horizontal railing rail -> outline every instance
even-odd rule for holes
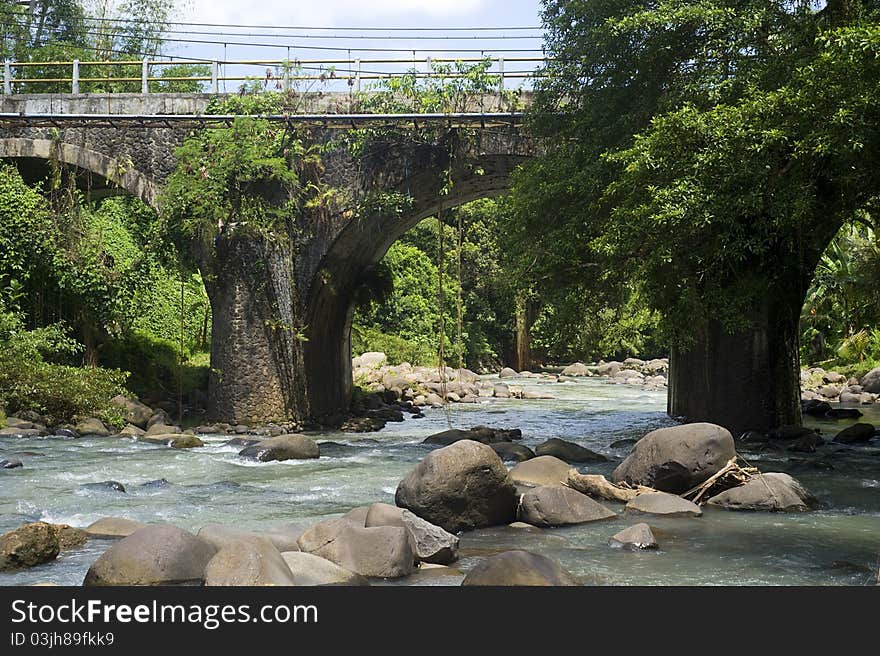
[[[433,65],[472,64],[487,61],[491,64],[486,74],[497,77],[499,91],[505,90],[505,80],[524,80],[540,76],[539,67],[548,60],[543,57],[489,57],[427,58],[417,60],[412,58],[253,60],[182,61],[165,58],[153,60],[147,58],[139,60],[93,61],[81,60],[33,62],[5,61],[3,76],[3,93],[10,94],[23,92],[40,93],[40,86],[69,84],[70,93],[79,94],[83,85],[108,85],[100,92],[113,93],[112,83],[140,83],[140,92],[145,94],[166,91],[161,87],[151,89],[151,83],[192,83],[201,92],[219,94],[224,83],[260,82],[277,90],[290,90],[301,82],[316,82],[345,84],[352,90],[361,92],[363,82],[375,81],[410,75],[419,79],[468,77],[469,73],[456,70],[437,71]],[[211,71],[181,75],[172,67],[202,65]],[[261,66],[264,70],[250,74],[246,70]],[[139,75],[133,72],[133,67],[140,67]],[[40,77],[39,70],[45,71],[47,75]]]

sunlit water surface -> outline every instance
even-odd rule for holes
[[[193,531],[211,521],[258,529],[293,523],[303,526],[377,500],[392,503],[397,483],[430,450],[419,443],[425,436],[450,427],[465,428],[480,424],[523,430],[523,444],[532,447],[553,436],[571,440],[608,456],[612,461],[582,470],[608,475],[630,448],[610,448],[611,443],[674,423],[665,415],[666,393],[590,379],[560,383],[516,381],[526,387],[555,395],[555,400],[483,399],[481,403],[425,411],[425,418],[390,424],[380,432],[363,434],[328,433],[313,436],[324,444],[320,460],[256,463],[237,457],[238,447],[223,446],[229,436],[206,436],[204,449],[178,450],[121,439],[0,439],[0,457],[15,457],[26,463],[23,469],[0,471],[0,532],[34,520],[85,526],[103,516],[120,516],[145,522],[170,522]],[[803,514],[738,513],[707,509],[702,518],[648,519],[661,545],[658,551],[635,553],[608,547],[608,537],[645,517],[623,517],[613,520],[550,530],[528,530],[503,527],[475,531],[462,536],[462,560],[449,570],[426,572],[389,584],[456,585],[480,557],[512,548],[532,550],[553,558],[589,585],[863,585],[875,582],[880,554],[880,443],[876,442],[860,448],[830,448],[813,455],[781,453],[745,454],[764,471],[787,471],[803,482],[822,502],[821,510]],[[24,585],[39,582],[79,585],[90,564],[110,545],[109,541],[93,540],[81,549],[62,553],[56,561],[24,571],[0,574],[0,585]],[[122,482],[127,493],[85,486],[107,480]],[[830,435],[850,422],[824,422],[819,426]],[[867,408],[864,420],[880,423],[880,407]],[[608,504],[622,514],[623,506]]]

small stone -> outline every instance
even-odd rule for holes
[[[626,504],[627,511],[672,517],[700,517],[702,513],[701,509],[694,503],[675,495],[663,492],[653,492],[640,494]]]
[[[619,532],[612,537],[609,542],[612,546],[620,548],[639,549],[655,549],[659,546],[649,525],[645,523],[638,523]]]

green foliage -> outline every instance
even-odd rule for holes
[[[438,362],[437,339],[431,342],[427,339],[413,340],[403,338],[398,335],[381,332],[378,328],[355,325],[352,329],[352,353],[361,353],[379,351],[385,353],[389,364],[395,365],[407,362],[416,366],[437,366]]]
[[[514,191],[516,221],[511,231],[520,244],[520,268],[560,289],[577,280],[586,294],[622,299],[635,279],[646,305],[663,313],[663,331],[672,343],[687,344],[697,322],[717,318],[730,330],[744,328],[766,298],[776,318],[787,325],[798,312],[790,303],[805,291],[820,255],[838,227],[877,196],[880,53],[875,4],[864,2],[830,3],[824,8],[809,3],[708,1],[699,3],[627,1],[566,2],[546,0],[544,15],[547,32],[548,76],[539,82],[533,129],[553,137],[551,152],[519,174]]]
[[[51,422],[70,422],[78,415],[98,416],[114,422],[117,418],[110,401],[116,395],[123,392],[128,373],[119,370],[90,367],[73,367],[51,362],[49,358],[63,356],[79,350],[79,345],[71,339],[65,326],[58,324],[31,331],[24,330],[20,319],[0,305],[0,402],[10,414],[30,409],[48,417]]]

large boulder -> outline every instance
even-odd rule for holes
[[[582,446],[578,444],[557,438],[552,438],[538,445],[535,449],[535,455],[540,456],[547,455],[556,457],[569,463],[590,463],[607,461],[606,457]]]
[[[0,571],[5,571],[31,567],[53,560],[57,557],[60,550],[59,536],[56,527],[44,522],[36,522],[21,526],[0,536]]]
[[[379,526],[367,528],[358,525],[350,519],[340,518],[326,521],[306,531],[298,541],[299,550],[327,559],[348,570],[367,577],[396,578],[411,574],[415,568],[416,559],[407,529],[399,526]]]
[[[515,517],[517,498],[516,489],[504,464],[491,447],[471,440],[464,440],[434,451],[426,456],[399,484],[395,496],[395,504],[452,533],[482,527],[510,523]]]
[[[519,463],[510,470],[510,476],[514,483],[530,486],[542,486],[560,484],[566,482],[568,478],[568,472],[571,468],[570,464],[551,455],[544,455]]]
[[[115,544],[97,559],[89,569],[83,582],[83,586],[166,585],[202,583],[207,565],[216,553],[216,549],[189,532],[168,524],[155,524],[139,529]]]
[[[374,503],[369,508],[364,524],[368,528],[378,526],[399,526],[405,528],[409,534],[412,547],[417,559],[421,562],[444,565],[450,564],[458,559],[459,538],[441,528],[430,523],[405,509],[382,503]]]
[[[536,488],[522,495],[518,511],[518,520],[534,526],[543,527],[559,526],[584,523],[617,517],[614,512],[585,495],[570,488],[560,485],[550,485]]]
[[[244,541],[222,548],[211,558],[205,569],[204,578],[206,586],[291,586],[296,585],[294,577],[282,555],[267,539],[253,539]]]
[[[579,586],[577,579],[555,562],[541,555],[521,550],[511,550],[487,558],[479,563],[467,574],[462,582],[462,586]]]
[[[378,368],[386,364],[387,360],[386,354],[381,352],[367,352],[353,359],[353,368],[362,367],[370,369]]]
[[[209,523],[200,528],[197,535],[200,539],[210,544],[219,551],[228,547],[234,547],[237,543],[265,540],[269,542],[280,552],[297,550],[297,541],[300,536],[299,533],[279,531],[255,532],[216,523]]]
[[[672,517],[699,517],[703,514],[699,506],[692,502],[675,495],[662,492],[651,492],[638,495],[626,504],[625,511]]]
[[[499,372],[498,377],[502,379],[509,378],[517,378],[521,375],[515,370],[509,367],[505,367]]]
[[[283,552],[281,555],[291,572],[293,579],[293,585],[302,586],[370,586],[369,581],[364,577],[348,570],[331,561],[313,554],[297,551],[295,552]]]
[[[869,423],[857,423],[840,431],[834,438],[835,442],[847,444],[862,442],[866,442],[872,439],[876,434],[876,430],[875,426]]]
[[[105,426],[103,422],[95,418],[83,418],[75,425],[75,431],[80,435],[86,437],[92,436],[103,437],[108,437],[113,433]]]
[[[860,383],[863,392],[878,394],[880,394],[880,367],[877,367],[868,372],[861,380]]]
[[[148,422],[154,414],[153,410],[136,399],[132,399],[121,395],[112,398],[112,402],[123,411],[126,421],[131,424],[141,429],[146,429]]]
[[[646,549],[654,549],[658,547],[656,539],[649,525],[645,523],[638,523],[619,532],[610,538],[609,544],[614,547],[633,550]]]
[[[303,435],[288,434],[268,438],[246,448],[239,452],[240,456],[258,460],[262,462],[277,461],[283,461],[293,459],[313,459],[319,457],[320,451],[316,442],[312,439]]]
[[[113,517],[104,517],[92,523],[84,529],[89,536],[95,538],[102,538],[117,539],[126,537],[147,525],[143,523],[125,518]]]
[[[773,511],[798,512],[806,511],[816,506],[816,499],[795,479],[786,473],[764,473],[756,476],[741,486],[727,490],[710,498],[707,502],[708,505],[730,510]]]
[[[678,494],[686,491],[703,482],[723,468],[736,455],[733,437],[727,429],[711,423],[694,423],[655,430],[649,433],[637,442],[630,454],[612,473],[612,482],[646,486],[659,490]]]

